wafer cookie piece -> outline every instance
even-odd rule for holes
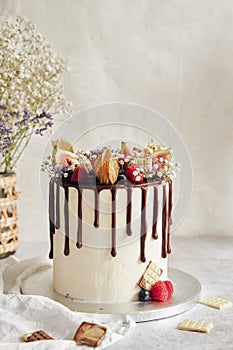
[[[74,341],[90,346],[95,347],[99,346],[106,334],[107,330],[107,328],[103,326],[96,324],[87,322],[83,322],[77,330],[73,338]]]
[[[216,297],[211,296],[213,297],[208,297],[202,300],[200,300],[200,303],[204,305],[212,307],[220,310],[221,309],[225,307],[233,305],[232,304],[232,302]]]
[[[25,334],[23,335],[23,339],[25,342],[29,342],[43,340],[53,340],[53,338],[47,334],[47,333],[42,330],[38,330],[40,331],[36,331],[32,333]]]
[[[209,333],[209,332],[213,327],[213,323],[209,322],[198,321],[190,320],[185,320],[179,325],[178,329],[181,330],[197,332],[205,333]]]
[[[145,270],[143,274],[138,283],[139,286],[144,289],[150,291],[152,286],[158,281],[162,273],[163,272],[161,268],[151,261],[150,261]]]

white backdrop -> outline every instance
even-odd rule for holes
[[[66,58],[70,68],[65,81],[67,98],[73,102],[73,108],[75,112],[94,105],[115,101],[134,103],[156,110],[171,122],[182,136],[189,150],[192,161],[194,178],[192,199],[187,215],[175,232],[176,235],[188,236],[193,235],[231,235],[233,224],[233,189],[232,185],[233,163],[232,159],[233,151],[233,15],[232,0],[198,0],[194,1],[172,0],[30,0],[0,0],[1,21],[15,14],[23,15],[35,23],[39,32],[43,34],[58,52]],[[48,234],[47,214],[40,194],[39,175],[42,152],[46,138],[35,137],[25,153],[23,162],[18,166],[18,189],[21,193],[18,208],[20,220],[20,240],[47,240]]]

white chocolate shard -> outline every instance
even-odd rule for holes
[[[163,272],[161,268],[151,261],[150,261],[145,270],[143,274],[138,283],[139,286],[144,289],[150,291],[152,287],[159,279],[162,273]]]
[[[215,308],[220,310],[221,309],[225,307],[231,306],[232,304],[232,302],[216,297],[210,296],[212,297],[208,297],[200,301],[201,304]]]
[[[181,330],[197,332],[205,333],[209,333],[209,332],[213,327],[213,323],[209,322],[199,321],[189,320],[185,320],[179,325],[178,329]]]

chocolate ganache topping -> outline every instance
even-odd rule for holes
[[[77,189],[78,195],[77,231],[77,238],[76,245],[78,249],[82,249],[82,194],[85,189],[94,191],[94,226],[97,230],[100,225],[100,214],[99,210],[100,192],[107,189],[111,191],[111,199],[112,203],[111,216],[111,254],[114,258],[117,254],[117,236],[116,229],[117,225],[116,204],[116,196],[118,188],[122,188],[126,189],[127,193],[126,222],[126,233],[129,237],[133,234],[131,226],[132,222],[132,194],[133,188],[141,188],[141,218],[140,241],[140,258],[142,262],[146,262],[146,254],[145,249],[148,233],[147,210],[147,194],[149,186],[153,186],[154,192],[153,202],[152,237],[154,240],[158,239],[157,225],[158,219],[158,186],[162,186],[162,243],[161,256],[165,258],[171,253],[170,242],[170,226],[172,223],[172,181],[164,182],[160,180],[150,180],[149,182],[131,185],[127,183],[123,184],[110,184],[106,185],[74,184],[70,182],[64,182],[57,178],[51,178],[49,188],[49,212],[50,234],[50,250],[49,257],[53,259],[53,239],[56,229],[60,229],[60,186],[64,189],[65,194],[64,207],[64,215],[65,231],[64,254],[68,256],[70,252],[69,223],[69,187],[73,187]]]
[[[51,246],[49,256],[53,259],[53,238],[56,230],[61,230],[61,222],[64,222],[64,255],[68,256],[70,252],[70,233],[69,220],[71,216],[70,208],[69,188],[75,188],[77,192],[78,207],[77,212],[77,228],[76,245],[77,249],[81,249],[83,245],[83,213],[84,191],[89,190],[93,191],[94,197],[94,220],[93,225],[97,231],[101,227],[100,206],[100,197],[101,191],[106,190],[110,191],[111,197],[111,210],[110,214],[111,224],[109,231],[111,246],[110,250],[113,258],[117,256],[117,219],[117,193],[118,189],[126,190],[127,201],[125,212],[125,236],[140,235],[140,262],[146,262],[146,242],[150,232],[152,239],[157,240],[159,236],[158,231],[159,212],[161,216],[161,257],[166,258],[171,251],[170,242],[170,227],[172,223],[172,181],[179,168],[178,163],[174,162],[171,148],[156,143],[152,140],[143,148],[134,147],[131,149],[126,142],[121,141],[121,148],[113,149],[109,146],[88,151],[74,151],[73,146],[66,140],[60,139],[53,142],[53,149],[52,154],[45,163],[42,170],[48,170],[52,175],[49,186],[49,221]],[[133,213],[137,211],[141,208],[139,232],[133,232]],[[140,203],[133,200],[133,190],[138,188],[141,192]],[[61,189],[64,193],[64,198],[61,199]],[[152,193],[152,199],[149,194]]]

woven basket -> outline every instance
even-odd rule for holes
[[[18,193],[17,193],[15,188],[16,184],[16,175],[14,172],[9,174],[0,174],[0,258],[3,258],[13,253],[17,250],[19,246],[18,237],[18,219],[17,215],[16,202],[18,197]]]

